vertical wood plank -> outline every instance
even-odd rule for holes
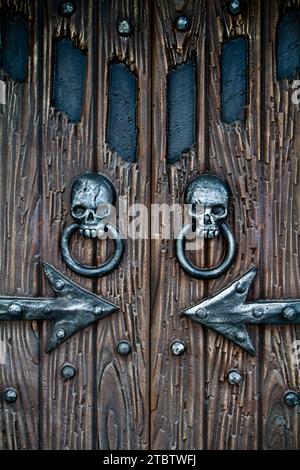
[[[300,285],[299,246],[300,184],[299,175],[300,133],[300,107],[292,103],[293,84],[287,80],[277,81],[276,72],[276,28],[281,17],[290,8],[300,8],[299,0],[276,1],[271,0],[264,2],[264,41],[263,45],[265,74],[264,79],[265,94],[264,99],[265,132],[264,137],[264,219],[262,267],[263,273],[263,297],[275,299],[299,298]],[[300,384],[299,364],[293,360],[293,342],[300,337],[300,328],[292,325],[279,327],[265,326],[263,337],[263,348],[261,357],[262,369],[262,445],[264,449],[299,449],[300,425],[298,409],[288,408],[284,402],[284,395],[288,389],[299,390]]]
[[[209,69],[209,153],[208,170],[222,178],[229,184],[232,195],[229,222],[238,245],[237,256],[232,267],[226,275],[208,283],[208,296],[213,295],[248,270],[251,265],[259,266],[261,251],[261,165],[260,104],[261,82],[260,76],[261,70],[261,0],[252,0],[243,3],[244,7],[240,15],[234,16],[228,15],[227,2],[220,0],[208,1]],[[258,445],[258,385],[259,362],[258,357],[252,358],[240,348],[216,333],[206,330],[208,351],[206,379],[207,419],[207,448],[212,449],[255,449]],[[248,105],[245,110],[245,122],[237,121],[231,124],[222,123],[221,100],[221,55],[224,44],[230,39],[239,36],[247,38],[249,42],[248,83],[249,90]],[[211,266],[216,265],[222,254],[222,245],[218,239],[208,242],[209,262]],[[233,368],[238,368],[244,377],[244,383],[239,386],[231,386],[227,381],[227,372]],[[259,280],[262,273],[258,273],[252,295],[256,298],[260,298]],[[257,330],[253,328],[251,334],[256,350],[259,351]]]
[[[189,179],[205,168],[205,25],[204,1],[181,1],[157,0],[154,2],[153,21],[152,122],[152,204],[183,204],[185,187]],[[171,238],[152,240],[151,253],[151,303],[152,325],[151,348],[151,428],[151,449],[191,449],[203,447],[203,425],[204,392],[203,387],[204,350],[203,333],[201,328],[179,315],[182,310],[203,297],[203,282],[192,279],[184,273],[176,260],[174,239],[176,235],[171,229]],[[195,146],[175,164],[167,164],[167,97],[166,88],[168,71],[189,60],[196,55],[197,67],[197,106],[196,139]],[[187,351],[183,356],[177,357],[173,356],[170,350],[170,345],[176,338],[186,342]],[[177,31],[174,27],[174,20],[181,15],[186,15],[191,21],[190,29],[185,32]],[[203,263],[203,255],[198,253],[195,263]]]
[[[106,1],[100,2],[96,15],[98,36],[96,53],[98,70],[96,79],[97,125],[97,154],[96,169],[110,178],[115,186],[118,199],[121,195],[128,207],[134,203],[149,206],[151,123],[150,114],[151,86],[150,1],[122,0],[116,2]],[[149,240],[139,240],[125,239],[125,253],[120,266],[110,274],[97,281],[97,292],[120,306],[120,310],[110,317],[105,319],[98,324],[96,334],[96,350],[97,360],[95,373],[97,382],[97,401],[96,405],[97,421],[97,449],[143,449],[148,447],[149,427],[149,327],[150,323],[149,298],[150,257]],[[137,81],[137,112],[138,143],[136,159],[134,163],[125,162],[117,153],[112,151],[106,141],[106,131],[108,111],[108,68],[111,61],[123,62],[134,73]],[[134,30],[128,37],[120,36],[117,29],[118,22],[124,19],[130,20]],[[119,356],[115,349],[120,340],[129,340],[132,346],[132,353],[126,357]],[[98,242],[97,260],[98,264],[109,256],[109,242]]]
[[[27,76],[25,83],[14,82],[0,70],[0,79],[6,82],[6,104],[1,106],[0,121],[0,146],[1,150],[0,167],[1,193],[0,211],[0,295],[36,296],[40,294],[39,279],[39,264],[40,260],[39,233],[40,200],[39,191],[38,147],[40,126],[39,75],[39,1],[20,1],[0,0],[1,15],[5,11],[22,15],[28,20],[30,34]],[[39,444],[38,431],[39,416],[38,379],[39,329],[35,322],[1,322],[0,333],[1,354],[0,365],[0,449],[37,449]],[[3,402],[2,393],[8,387],[14,387],[18,393],[17,402],[13,405]]]
[[[63,228],[72,222],[70,211],[70,192],[73,181],[78,175],[93,169],[94,115],[93,93],[94,79],[93,21],[94,9],[92,0],[78,1],[75,14],[69,19],[65,19],[59,12],[60,1],[48,0],[43,3],[43,72],[42,76],[43,92],[43,109],[42,152],[39,157],[41,165],[42,179],[42,259],[51,263],[62,272],[88,290],[92,290],[93,284],[91,280],[80,277],[68,270],[61,258],[59,242]],[[86,328],[48,355],[44,353],[52,325],[44,321],[41,349],[41,411],[42,449],[90,449],[93,445],[93,337],[93,327]],[[68,118],[63,112],[57,111],[52,107],[52,96],[54,39],[64,37],[72,39],[75,45],[85,51],[87,58],[87,67],[81,121],[77,124],[68,123]],[[72,241],[72,250],[75,257],[88,264],[93,262],[93,246],[91,241],[76,235]],[[73,365],[77,371],[75,378],[69,381],[62,381],[61,368],[66,363]],[[43,296],[53,296],[51,289],[45,280],[45,276],[41,274],[43,281]]]

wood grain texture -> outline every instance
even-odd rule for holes
[[[40,65],[37,52],[39,28],[39,1],[0,1],[0,11],[7,9],[13,13],[25,15],[29,23],[30,34],[27,81],[23,84],[13,81],[0,72],[0,78],[5,81],[7,91],[6,102],[0,115],[0,146],[1,150],[0,167],[1,192],[0,203],[0,295],[39,295],[39,232],[40,200],[38,178],[38,162],[39,156],[36,144],[39,134],[39,112],[40,108],[38,72]],[[0,340],[5,353],[0,362],[0,449],[38,449],[38,419],[39,413],[38,382],[39,378],[38,357],[39,330],[35,323],[21,322],[1,323]],[[3,402],[2,394],[6,387],[14,387],[20,396],[14,406]]]
[[[300,1],[264,1],[264,81],[265,95],[264,100],[265,122],[264,145],[264,218],[262,271],[263,275],[263,298],[281,299],[299,297],[300,286],[299,245],[300,185],[299,172],[300,144],[299,134],[300,130],[300,107],[292,103],[292,83],[286,80],[276,81],[276,30],[278,19],[290,8],[300,8]],[[283,397],[287,390],[300,390],[300,372],[298,363],[292,361],[293,342],[300,337],[300,328],[292,325],[279,327],[266,326],[263,338],[263,347],[261,357],[262,370],[261,374],[262,412],[262,448],[267,449],[298,449],[300,442],[300,417],[297,409],[290,409],[284,404]]]
[[[208,296],[212,295],[246,272],[253,265],[259,266],[261,254],[261,135],[260,122],[261,64],[260,60],[261,48],[261,4],[259,0],[251,0],[246,3],[241,15],[233,17],[227,13],[226,2],[219,0],[209,2],[208,15],[209,55],[209,77],[208,102],[209,136],[208,145],[209,159],[207,169],[225,180],[229,184],[232,195],[229,223],[232,229],[238,246],[236,258],[232,267],[225,275],[208,283]],[[252,358],[240,348],[216,333],[207,330],[206,346],[207,350],[206,390],[207,416],[207,448],[212,449],[255,449],[258,445],[258,392],[259,357]],[[223,46],[229,39],[240,36],[247,37],[249,42],[249,59],[248,66],[249,88],[248,105],[245,111],[245,123],[238,121],[228,125],[222,122],[220,86],[221,80],[221,55]],[[208,247],[209,252],[208,259],[209,266],[215,265],[221,257],[222,249],[220,240],[213,240]],[[227,372],[232,368],[238,368],[244,376],[244,384],[238,387],[230,385],[227,381]],[[256,277],[251,297],[260,298],[260,286],[261,272]],[[256,350],[258,351],[258,332],[253,327],[251,334]]]
[[[42,149],[39,157],[41,172],[42,209],[41,226],[42,230],[41,245],[41,257],[87,289],[92,290],[93,284],[90,279],[85,279],[68,270],[60,255],[60,239],[63,227],[73,221],[70,212],[70,193],[72,184],[76,176],[93,169],[94,119],[94,80],[93,17],[94,13],[92,1],[79,1],[74,15],[69,19],[64,19],[59,13],[59,0],[50,0],[43,3],[43,23],[42,110]],[[93,447],[93,365],[94,361],[93,350],[93,328],[89,327],[80,332],[49,355],[44,353],[47,340],[51,330],[51,324],[43,322],[40,365],[41,369],[41,408],[40,413],[41,445],[42,449],[89,449]],[[52,106],[52,94],[54,39],[67,37],[73,40],[74,44],[84,50],[87,56],[87,68],[81,120],[79,124],[68,123],[68,117],[62,112],[56,111]],[[93,262],[93,246],[91,241],[76,235],[72,239],[71,248],[74,256],[88,264]],[[61,376],[61,367],[68,362],[78,370],[75,379],[64,382]],[[45,277],[41,274],[43,296],[53,295]]]
[[[204,2],[200,0],[179,2],[163,0],[155,0],[153,11],[153,31],[152,48],[153,52],[152,115],[152,204],[182,204],[187,180],[205,168],[205,117],[204,113],[205,71],[205,23]],[[151,312],[152,316],[151,355],[151,445],[152,449],[191,449],[203,447],[204,427],[203,415],[204,401],[204,385],[203,378],[204,358],[203,354],[204,348],[203,333],[201,328],[179,315],[182,310],[203,297],[203,283],[196,282],[183,272],[177,262],[175,255],[173,238],[176,234],[172,231],[171,240],[152,240],[151,253]],[[197,62],[197,114],[196,132],[197,140],[191,151],[175,164],[167,164],[167,144],[166,139],[167,119],[166,78],[169,71],[177,65],[187,62],[195,54]],[[184,33],[175,30],[173,25],[175,18],[180,14],[184,14],[192,19],[190,30]],[[177,338],[184,341],[187,346],[187,353],[180,357],[173,356],[169,345]],[[203,255],[198,253],[194,261],[199,264],[203,261]]]
[[[126,0],[116,2],[106,1],[100,2],[96,15],[97,20],[96,29],[98,33],[96,54],[98,67],[96,76],[97,90],[96,94],[97,116],[96,169],[110,178],[117,189],[117,197],[121,196],[128,206],[136,202],[149,206],[151,123],[151,96],[150,1]],[[149,240],[137,240],[125,239],[125,253],[120,266],[113,272],[102,279],[97,280],[97,292],[110,299],[120,306],[120,311],[98,324],[96,335],[96,360],[97,400],[96,404],[97,420],[97,449],[143,449],[148,447],[149,435],[149,328],[150,323],[149,296],[150,255]],[[112,151],[106,141],[106,136],[108,109],[108,69],[110,61],[118,61],[126,64],[137,77],[137,113],[138,145],[135,163],[125,162],[117,153]],[[133,34],[128,37],[121,37],[117,31],[117,22],[125,18],[130,18],[134,29]],[[119,356],[114,349],[122,338],[132,343],[132,353],[126,358]],[[97,263],[109,256],[109,245],[101,241],[98,246]]]

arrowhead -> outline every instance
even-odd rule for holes
[[[54,323],[52,333],[48,343],[46,353],[50,352],[66,340],[82,329],[92,324],[118,310],[118,306],[84,289],[67,278],[60,273],[45,261],[43,265],[45,273],[57,297],[61,299],[62,308],[58,315],[54,314]]]
[[[205,300],[194,306],[183,311],[183,314],[191,318],[195,321],[213,330],[231,340],[244,349],[253,356],[255,356],[255,350],[242,318],[236,314],[241,312],[240,308],[244,303],[247,297],[249,289],[258,269],[254,267],[228,287],[212,297]]]

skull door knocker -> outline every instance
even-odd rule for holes
[[[76,179],[73,184],[71,194],[71,213],[76,222],[66,227],[63,232],[61,239],[61,248],[62,256],[68,267],[78,274],[88,277],[99,277],[109,273],[118,266],[121,260],[124,249],[124,244],[120,234],[115,226],[104,221],[110,216],[111,206],[115,205],[116,199],[116,192],[114,187],[110,180],[101,174],[95,173],[85,173]],[[88,238],[100,238],[104,232],[115,241],[115,254],[98,267],[92,267],[81,264],[75,260],[70,251],[69,244],[71,236],[78,230],[82,236]]]
[[[182,268],[189,274],[194,277],[202,279],[212,279],[220,276],[228,270],[234,261],[236,250],[235,241],[231,230],[226,221],[228,215],[229,193],[229,189],[226,183],[214,175],[210,174],[204,174],[192,180],[187,186],[185,196],[185,202],[190,206],[189,213],[193,222],[196,222],[196,236],[200,237],[209,238],[217,237],[222,234],[226,242],[226,252],[220,264],[215,267],[208,269],[202,269],[195,266],[188,259],[185,253],[184,246],[187,234],[193,229],[193,223],[189,223],[183,226],[177,237],[176,244],[176,252],[177,258]]]

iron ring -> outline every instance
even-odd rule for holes
[[[219,277],[229,269],[233,263],[236,253],[236,245],[233,234],[227,223],[224,222],[219,225],[220,231],[226,242],[226,252],[221,262],[216,267],[205,269],[199,268],[193,265],[188,259],[185,253],[184,246],[186,235],[192,229],[192,224],[187,224],[183,226],[177,237],[176,244],[176,256],[181,266],[187,273],[196,278],[203,279],[211,279]]]
[[[62,233],[61,242],[61,251],[62,257],[69,268],[78,274],[86,277],[90,277],[94,278],[103,276],[113,271],[120,263],[124,250],[124,243],[122,238],[116,227],[111,224],[106,224],[105,228],[108,233],[112,235],[115,245],[115,251],[114,255],[99,266],[95,267],[91,267],[80,263],[74,258],[70,251],[69,244],[72,235],[81,228],[75,223],[66,227]]]

